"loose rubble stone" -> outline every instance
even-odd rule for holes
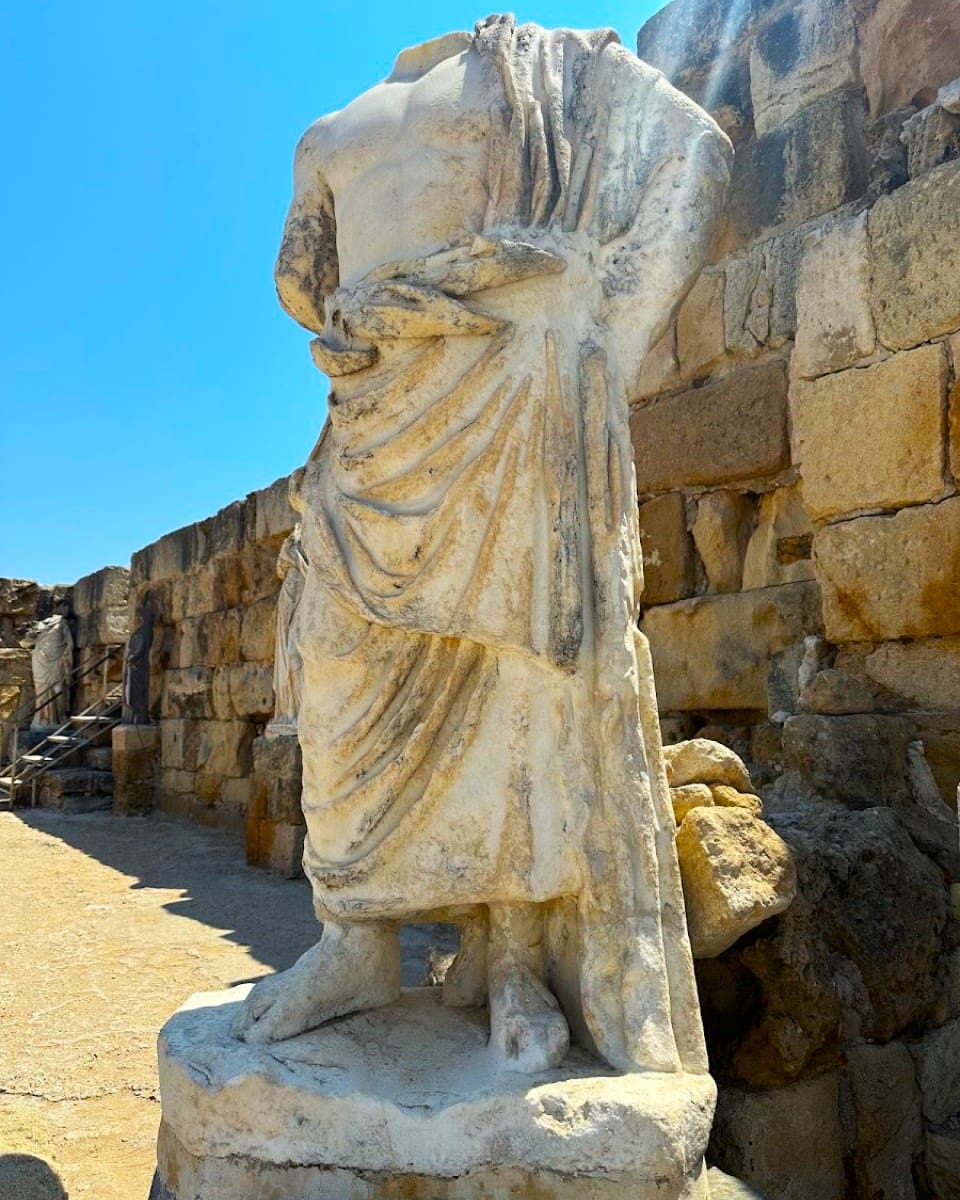
[[[794,458],[802,473],[804,506],[814,520],[826,520],[865,510],[894,509],[938,499],[944,495],[943,466],[943,416],[947,379],[947,362],[943,347],[937,344],[898,354],[874,366],[847,370],[812,381],[794,380],[791,390]],[[870,454],[863,454],[863,438],[869,429]]]
[[[807,235],[798,282],[796,345],[790,368],[801,378],[810,378],[846,367],[874,351],[876,335],[870,301],[870,272],[866,213],[838,221],[833,220]]]
[[[721,490],[704,494],[697,502],[696,515],[691,531],[698,553],[706,571],[710,592],[728,593],[740,590],[742,575],[742,566],[747,543],[753,530],[754,503],[743,494],[731,491]]]
[[[714,957],[730,947],[749,930],[786,909],[795,897],[796,877],[789,849],[771,828],[741,807],[698,807],[687,813],[677,833],[677,844],[692,950],[696,958]]]
[[[934,504],[904,509],[891,515],[861,517],[818,529],[814,539],[814,559],[823,592],[823,616],[827,640],[837,643],[960,634],[960,498],[956,497]]]
[[[932,170],[888,196],[881,197],[870,212],[868,222],[873,264],[874,313],[881,342],[891,349],[904,349],[960,328],[960,273],[955,270],[953,255],[960,236],[960,163],[949,163]]]
[[[696,579],[694,545],[687,527],[685,499],[681,493],[668,493],[641,504],[639,512],[640,537],[643,551],[644,584],[641,599],[644,606],[668,603],[694,594]]]
[[[748,590],[813,579],[814,575],[811,559],[813,529],[803,505],[799,486],[776,489],[763,495],[760,500],[756,523],[745,553],[742,581],[743,590]]]
[[[714,1161],[722,1147],[722,1167],[778,1200],[847,1200],[848,1194],[844,1165],[846,1142],[840,1122],[839,1076],[834,1071],[789,1086],[765,1091],[750,1092],[727,1086],[720,1088],[717,1115],[711,1142]]]
[[[752,41],[750,59],[752,105],[757,133],[762,136],[785,122],[805,106],[839,88],[859,81],[856,71],[856,37],[852,9],[849,5],[831,3],[827,0],[805,0],[789,9],[757,33]]]
[[[763,808],[761,798],[751,792],[743,791],[725,784],[713,784],[710,789],[716,806],[738,808],[748,812],[756,818],[761,818],[763,814]]]
[[[650,609],[644,614],[643,628],[651,643],[660,705],[666,711],[722,709],[751,709],[767,712],[769,663],[775,653],[803,640],[804,635],[819,632],[821,624],[818,586],[812,583],[797,583],[781,587],[721,596],[700,597]]]
[[[738,372],[698,388],[662,398],[632,411],[631,430],[635,451],[639,494],[646,495],[688,484],[714,484],[772,474],[784,468],[790,462],[786,428],[786,376],[782,364],[776,363]]]
[[[691,784],[726,785],[739,790],[751,790],[751,783],[749,773],[741,758],[727,746],[703,737],[698,737],[672,745],[664,746],[664,757],[668,781],[673,788]]]
[[[708,807],[713,806],[715,802],[712,790],[706,783],[690,783],[670,788],[671,798],[674,815],[677,825],[681,823],[688,812],[697,807]]]
[[[701,999],[714,1072],[752,1087],[781,1087],[820,1062],[833,1060],[838,1043],[868,1040],[887,1042],[905,1030],[931,1018],[944,1002],[943,937],[947,911],[947,892],[941,872],[916,847],[895,813],[887,807],[851,812],[808,799],[783,801],[769,795],[765,818],[790,847],[797,872],[797,898],[783,914],[713,962],[697,964]],[[724,1165],[740,1175],[736,1161]]]

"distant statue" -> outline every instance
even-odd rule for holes
[[[300,540],[301,529],[299,523],[282,545],[278,559],[277,572],[282,582],[277,603],[274,675],[275,714],[265,731],[268,736],[296,733],[300,703],[303,662],[300,653],[296,618],[305,583],[307,563]]]
[[[137,626],[129,638],[124,651],[122,684],[123,696],[122,720],[126,724],[142,725],[150,723],[149,710],[149,661],[153,638],[154,615],[149,605],[141,605],[137,610]]]
[[[73,669],[74,640],[66,615],[58,613],[37,623],[24,645],[32,645],[32,671],[36,701],[40,706],[35,713],[31,722],[32,729],[63,725],[69,714],[69,678]]]

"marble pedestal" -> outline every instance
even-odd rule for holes
[[[283,1043],[265,1047],[243,1045],[229,1036],[230,1018],[250,988],[244,985],[227,992],[195,995],[164,1025],[159,1046],[162,1119],[152,1200],[476,1200],[519,1197],[556,1200],[707,1200],[708,1188],[703,1159],[715,1105],[715,1086],[708,1076],[615,1073],[575,1050],[558,1070],[531,1077],[499,1070],[488,1050],[485,1012],[443,1008],[439,989],[412,989],[389,1008],[345,1018]]]

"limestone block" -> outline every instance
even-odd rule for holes
[[[677,319],[677,349],[680,372],[685,380],[706,374],[723,358],[725,351],[723,307],[725,284],[723,271],[707,270],[701,274],[680,308]]]
[[[812,579],[814,575],[811,559],[813,528],[804,508],[799,485],[764,493],[760,500],[755,527],[745,551],[742,579],[743,590],[749,590]]]
[[[250,497],[255,506],[255,515],[254,538],[259,541],[279,535],[286,536],[291,532],[298,519],[297,513],[289,504],[289,490],[292,483],[296,484],[297,472],[293,475],[281,477],[268,486],[254,493]]]
[[[846,1140],[841,1126],[839,1077],[832,1071],[790,1086],[750,1092],[727,1086],[720,1091],[713,1143],[724,1147],[723,1168],[780,1200],[847,1200],[849,1193],[844,1167]]]
[[[632,401],[645,400],[663,391],[680,386],[681,380],[677,357],[676,332],[676,323],[672,321],[666,332],[644,358],[639,374],[635,396],[630,397]]]
[[[955,78],[960,60],[960,4],[955,0],[878,0],[859,9],[860,71],[873,114],[877,115],[924,97],[923,103],[933,99],[939,86]]]
[[[643,552],[644,585],[641,600],[644,606],[668,603],[694,594],[696,580],[693,542],[687,528],[685,499],[681,493],[673,492],[650,500],[640,505],[639,514],[640,535]]]
[[[699,807],[688,812],[677,833],[677,846],[692,950],[696,958],[710,958],[722,953],[761,922],[786,910],[796,895],[796,874],[789,848],[770,827],[742,807]]]
[[[800,690],[802,708],[814,713],[839,715],[844,714],[871,713],[881,706],[877,690],[867,681],[842,669],[834,667],[817,672]]]
[[[202,666],[214,667],[238,662],[240,657],[241,611],[236,609],[218,611],[184,619],[180,625],[180,638],[179,661],[181,667]]]
[[[161,733],[156,725],[119,725],[112,730],[112,762],[111,767],[114,778],[114,814],[129,815],[147,812],[154,808],[157,765],[157,752]]]
[[[697,502],[696,516],[691,529],[696,547],[706,571],[710,593],[726,593],[740,590],[745,549],[753,529],[754,504],[742,493],[721,490],[704,494]]]
[[[803,107],[837,89],[857,82],[856,61],[856,37],[852,7],[823,0],[802,0],[759,31],[752,42],[750,57],[751,94],[756,131],[761,137],[792,117]]]
[[[245,541],[247,512],[245,499],[231,503],[197,525],[198,539],[203,548],[202,560],[206,560],[239,552],[243,547]]]
[[[159,790],[162,799],[172,796],[184,796],[193,797],[196,785],[196,773],[192,771],[161,767],[159,774]]]
[[[905,509],[890,516],[868,516],[819,529],[814,538],[814,566],[823,590],[823,609],[826,637],[833,643],[924,637],[960,633],[960,498],[950,498],[938,504]]]
[[[741,758],[726,745],[702,736],[664,747],[664,759],[668,782],[673,789],[690,784],[723,785],[742,790],[750,790],[751,784],[749,773]]]
[[[888,1200],[916,1200],[912,1167],[921,1154],[922,1126],[920,1096],[916,1083],[914,1064],[903,1042],[894,1041],[884,1045],[863,1044],[846,1050],[847,1074],[855,1115],[856,1128],[855,1149],[855,1169],[861,1195],[881,1196]]]
[[[249,723],[240,721],[222,721],[208,720],[201,723],[197,756],[198,769],[214,777],[241,777],[249,775],[251,768],[251,751],[253,736],[253,728]]]
[[[249,778],[227,778],[222,781],[219,796],[221,808],[225,817],[241,826],[245,825],[252,798],[253,788],[253,781]]]
[[[751,248],[747,253],[728,260],[725,276],[726,282],[724,301],[724,331],[726,348],[740,355],[754,357],[762,352],[770,340],[771,326],[771,312],[775,282],[772,258],[772,241]]]
[[[210,668],[201,666],[194,666],[186,668],[171,669],[164,672],[161,714],[164,718],[173,717],[208,718],[213,716],[212,699],[212,672]]]
[[[791,362],[791,370],[805,379],[841,369],[874,352],[876,334],[870,303],[870,264],[868,250],[866,213],[838,221],[833,220],[808,235],[800,267],[798,284],[796,346]]]
[[[863,675],[870,683],[883,690],[886,704],[898,707],[943,710],[955,709],[960,692],[960,637],[947,637],[898,642],[892,641],[866,648],[854,646],[842,649],[837,659],[837,666]]]
[[[890,349],[903,349],[960,328],[960,273],[956,268],[956,248],[960,234],[960,163],[954,162],[938,167],[889,195],[880,198],[869,214],[868,223],[873,263],[874,309],[880,341]]]
[[[255,843],[251,843],[249,825],[247,864],[263,867],[289,879],[298,878],[303,872],[302,861],[306,831],[305,826],[292,824],[267,818],[263,818],[256,822]]]
[[[769,660],[775,653],[820,630],[819,591],[815,584],[800,583],[753,592],[693,599],[649,610],[643,617],[643,629],[651,643],[660,705],[666,711],[717,709],[751,709],[767,712],[767,681]]]
[[[231,594],[222,585],[222,576],[225,565],[230,561],[229,557],[205,563],[194,569],[181,580],[174,580],[173,603],[171,612],[175,619],[179,620],[189,616],[195,616],[238,605],[241,601],[238,589]]]
[[[829,715],[799,714],[786,720],[783,731],[783,752],[785,766],[798,772],[814,791],[834,802],[856,807],[898,803],[904,795],[907,765],[907,749],[912,735],[909,723],[902,718],[869,714]]]
[[[272,597],[257,602],[243,611],[240,644],[241,653],[244,660],[272,663],[275,648],[276,626],[276,599]]]
[[[960,115],[948,111],[938,103],[934,103],[911,116],[904,122],[902,136],[907,148],[908,172],[910,178],[914,179],[937,166],[960,157]]]
[[[560,1200],[706,1200],[702,1155],[709,1135],[716,1088],[707,1075],[612,1074],[582,1052],[572,1051],[560,1070],[531,1077],[500,1070],[487,1045],[488,1032],[482,1011],[443,1007],[439,988],[413,989],[394,1005],[345,1018],[286,1042],[263,1047],[241,1043],[229,1035],[229,1024],[249,985],[194,997],[165,1024],[158,1047],[164,1119],[158,1154],[159,1177],[178,1200],[197,1195],[248,1200],[268,1194],[278,1200],[373,1195],[377,1173],[389,1172],[394,1195],[467,1200],[522,1194]]]
[[[775,227],[788,223],[797,224],[827,213],[866,194],[869,183],[865,130],[866,105],[859,89],[840,89],[806,106],[786,122],[764,136],[749,139],[738,146],[733,168],[724,250],[732,250],[748,244]]]
[[[229,690],[232,711],[238,716],[246,718],[258,718],[267,720],[273,715],[274,703],[272,665],[246,662],[229,667]]]
[[[936,1200],[960,1200],[960,1121],[952,1121],[942,1127],[928,1130],[926,1135],[925,1166],[928,1186]]]
[[[191,719],[179,719],[167,718],[160,723],[160,759],[162,767],[177,770],[195,771],[197,767],[200,733],[203,722]]]
[[[127,568],[110,566],[79,579],[73,586],[73,607],[78,619],[77,640],[80,646],[122,645],[129,633],[129,608],[130,572]]]
[[[671,798],[675,820],[678,827],[688,812],[697,807],[712,807],[715,803],[711,789],[706,783],[690,783],[670,788]]]
[[[716,806],[737,808],[748,812],[753,816],[759,819],[763,814],[763,806],[760,797],[749,791],[744,791],[732,786],[724,784],[713,784],[710,789]]]
[[[789,450],[786,428],[786,375],[780,362],[740,371],[699,388],[656,400],[631,413],[631,431],[635,452],[639,494],[646,495],[687,484],[721,483],[777,473],[789,463]]]
[[[825,520],[869,509],[894,509],[943,497],[943,417],[947,379],[947,364],[943,346],[937,344],[898,354],[874,366],[847,370],[812,381],[794,380],[790,397],[793,426],[793,455],[803,477],[803,504],[813,520]],[[869,437],[870,454],[863,453],[865,435]]]

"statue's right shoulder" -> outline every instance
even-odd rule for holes
[[[464,31],[457,31],[439,37],[402,51],[397,58],[392,71],[386,82],[414,82],[440,63],[469,50],[474,40],[473,35]]]

